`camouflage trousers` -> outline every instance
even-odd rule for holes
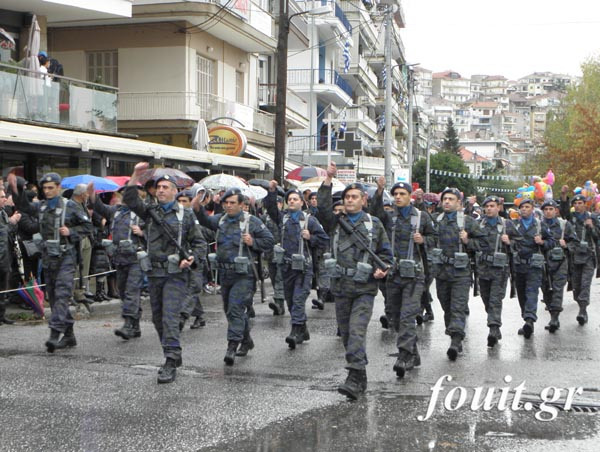
[[[221,282],[221,292],[224,309],[228,321],[227,340],[229,341],[242,342],[250,334],[250,326],[247,311],[252,306],[253,296],[256,290],[256,281],[252,275],[241,275],[229,270],[225,270],[222,275]]]
[[[273,288],[274,293],[273,298],[277,300],[284,300],[285,296],[284,293],[282,273],[278,265],[272,262],[269,262],[269,276],[271,280]]]
[[[537,319],[537,310],[539,290],[541,286],[542,278],[542,269],[531,268],[525,265],[521,264],[516,267],[515,284],[516,290],[521,310],[523,320],[531,319],[535,322]]]
[[[573,293],[574,300],[581,306],[588,306],[590,301],[590,293],[592,280],[594,276],[595,267],[594,262],[594,258],[592,255],[585,264],[580,265],[574,264],[573,267],[572,279]]]
[[[203,318],[204,313],[203,307],[201,303],[201,296],[204,283],[204,276],[203,271],[195,270],[191,272],[188,296],[183,305],[181,315],[186,319],[193,317]]]
[[[502,327],[502,319],[501,321],[503,300],[506,294],[506,291],[509,273],[507,269],[504,270],[498,267],[495,272],[484,279],[479,278],[479,285],[481,297],[482,298],[487,315],[487,327],[495,326]]]
[[[165,358],[180,359],[182,350],[180,343],[180,334],[179,325],[182,306],[188,294],[188,284],[189,272],[185,271],[180,273],[157,277],[158,276],[149,276],[149,293],[152,312],[152,320],[161,342]]]
[[[560,263],[551,263],[549,267],[549,278],[543,278],[542,285],[543,301],[550,312],[561,312],[562,310],[564,290],[568,277],[568,264],[566,258]]]
[[[444,279],[436,278],[436,292],[444,313],[444,318],[446,334],[451,336],[457,334],[463,338],[465,337],[466,312],[468,307],[470,284],[470,275],[453,279]]]
[[[397,342],[397,346],[398,350],[413,353],[417,342],[416,321],[416,317],[421,311],[421,298],[424,288],[425,276],[422,274],[417,274],[415,278],[402,278],[399,276],[389,280],[386,286],[387,298],[387,305],[389,305],[391,312],[391,316],[389,319],[396,327],[398,331]]]
[[[301,325],[306,323],[307,317],[305,311],[306,301],[310,293],[313,274],[310,266],[303,272],[292,270],[290,264],[285,264],[280,266],[280,270],[283,276],[285,298],[291,317],[291,325]]]
[[[330,278],[327,273],[324,267],[324,260],[323,256],[319,256],[315,276],[317,286],[320,291],[325,292],[330,289]]]
[[[46,294],[50,304],[52,313],[49,323],[49,327],[54,330],[64,333],[66,329],[74,324],[74,320],[69,310],[69,301],[73,292],[75,273],[75,260],[72,253],[68,252],[59,258],[45,258],[43,262],[44,280],[46,284]]]
[[[143,283],[143,273],[138,263],[136,262],[128,265],[116,265],[116,276],[118,292],[122,302],[122,317],[128,317],[134,319],[140,319],[142,310],[141,305],[140,294]]]
[[[346,351],[345,355],[348,369],[364,370],[368,362],[366,352],[366,340],[367,328],[373,312],[374,296],[369,294],[355,296],[344,294],[335,296],[336,317],[341,337]]]

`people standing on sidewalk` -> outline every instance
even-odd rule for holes
[[[21,217],[20,213],[16,212],[9,216],[5,209],[7,202],[7,196],[3,183],[0,187],[0,260],[3,264],[0,267],[0,325],[5,324],[12,324],[15,322],[6,318],[6,307],[8,300],[7,294],[1,292],[8,289],[10,279],[14,270],[12,265],[14,252],[13,251],[15,244],[15,239],[17,232],[17,225]]]

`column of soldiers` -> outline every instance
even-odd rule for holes
[[[105,221],[111,238],[107,242],[122,304],[123,326],[113,332],[124,340],[140,338],[141,292],[145,276],[148,280],[152,318],[166,360],[158,371],[157,383],[172,383],[182,362],[180,333],[189,317],[195,317],[192,329],[206,325],[200,296],[205,268],[217,271],[227,323],[225,362],[229,367],[255,347],[250,320],[254,312],[252,304],[260,277],[260,255],[271,254],[268,258],[274,293],[269,306],[275,315],[284,315],[284,300],[290,313],[291,331],[284,341],[291,350],[310,339],[305,306],[315,279],[319,288],[328,288],[335,305],[338,332],[345,350],[347,377],[337,391],[354,400],[367,390],[366,337],[378,289],[385,294],[385,314],[379,321],[396,334],[397,358],[391,367],[399,379],[421,364],[417,325],[433,318],[429,288],[435,278],[436,293],[444,315],[445,334],[449,336],[448,359],[454,361],[463,353],[470,288],[480,292],[487,315],[487,347],[495,347],[502,338],[502,307],[510,283],[510,297],[517,295],[523,322],[517,333],[528,340],[534,333],[540,289],[551,320],[545,327],[551,334],[559,330],[565,285],[571,283],[579,311],[575,320],[582,326],[587,323],[591,283],[596,265],[600,225],[598,217],[589,213],[581,194],[569,199],[564,186],[559,206],[553,199],[544,202],[538,219],[533,201],[522,200],[518,221],[502,217],[502,201],[491,195],[482,202],[483,215],[477,221],[464,211],[462,194],[455,188],[446,188],[440,195],[439,211],[418,194],[416,203],[411,202],[412,184],[400,182],[391,187],[392,202],[384,202],[385,178],[378,178],[376,191],[370,202],[362,183],[349,184],[341,193],[332,194],[332,180],[337,171],[334,162],[327,168],[327,176],[316,195],[290,190],[280,199],[276,180],[270,182],[262,217],[253,216],[240,189],[228,189],[220,198],[223,213],[208,215],[204,187],[180,191],[170,176],[159,177],[152,185],[153,195],[143,200],[139,179],[149,164],[138,163],[128,185],[120,190],[124,202],[109,206],[100,201],[91,183],[87,188],[90,208]],[[60,175],[51,172],[41,179],[44,201],[31,202],[12,174],[7,178],[17,211],[10,218],[3,209],[7,194],[0,188],[0,257],[5,256],[22,215],[37,218],[47,296],[51,306],[50,336],[45,345],[49,352],[77,345],[68,304],[72,295],[78,248],[92,225],[86,209],[60,196]],[[0,290],[7,287],[7,266],[0,274]],[[4,315],[4,300],[0,298],[0,323],[11,323]],[[216,242],[215,253],[208,253],[207,243]],[[314,305],[322,310],[322,295]]]

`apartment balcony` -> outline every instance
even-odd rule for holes
[[[377,139],[377,125],[375,121],[368,116],[364,109],[360,107],[350,107],[345,110],[345,118],[347,122],[347,130],[356,130],[360,131],[362,135],[366,136],[372,140]]]
[[[117,107],[118,101],[117,88],[92,83],[66,77],[43,77],[41,73],[0,63],[0,115],[3,119],[29,121],[40,123],[44,125],[70,128],[88,131],[95,131],[111,133],[117,132]]]
[[[286,121],[288,129],[305,129],[309,127],[308,103],[304,100],[293,91],[288,89],[286,97]],[[276,105],[276,84],[259,84],[259,104],[261,109],[274,114]]]
[[[330,103],[336,106],[342,107],[351,103],[353,91],[348,82],[342,78],[338,72],[332,69],[314,69],[311,81],[311,69],[292,69],[288,71],[288,86],[292,88],[297,94],[309,94],[313,92],[325,103]]]
[[[344,64],[343,56],[340,57],[340,69],[342,77],[350,84],[357,95],[363,95],[375,98],[378,93],[378,80],[376,75],[369,65],[366,58],[361,55],[360,54],[357,60],[352,60],[346,73],[343,72]]]
[[[340,7],[354,27],[359,26],[364,37],[369,45],[375,46],[377,43],[378,29],[374,26],[375,22],[371,18],[370,12],[364,7],[362,3],[358,3],[352,0],[339,0]],[[376,8],[372,8],[372,12],[376,12]]]
[[[308,11],[318,6],[330,6],[331,13],[315,16],[308,20],[313,21],[319,32],[319,37],[324,41],[336,42],[342,47],[347,39],[351,39],[352,33],[352,25],[342,9],[336,1],[326,0],[315,2],[311,1],[298,1],[296,2],[301,8]]]
[[[200,119],[208,121],[221,117],[232,118],[239,122],[235,124],[242,129],[262,134],[268,136],[274,136],[274,115],[240,103],[226,99],[207,93],[183,92],[128,92],[119,94],[119,121],[165,121],[169,120],[196,121]]]

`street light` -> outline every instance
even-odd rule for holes
[[[331,8],[327,5],[308,10],[295,13],[288,17],[288,10],[289,0],[279,0],[280,13],[279,16],[279,25],[277,51],[278,58],[277,65],[276,110],[275,111],[275,139],[274,162],[274,179],[283,184],[284,174],[284,165],[286,153],[287,130],[286,124],[287,82],[287,62],[288,44],[289,26],[292,18],[303,14],[320,15],[326,14],[331,12]]]

